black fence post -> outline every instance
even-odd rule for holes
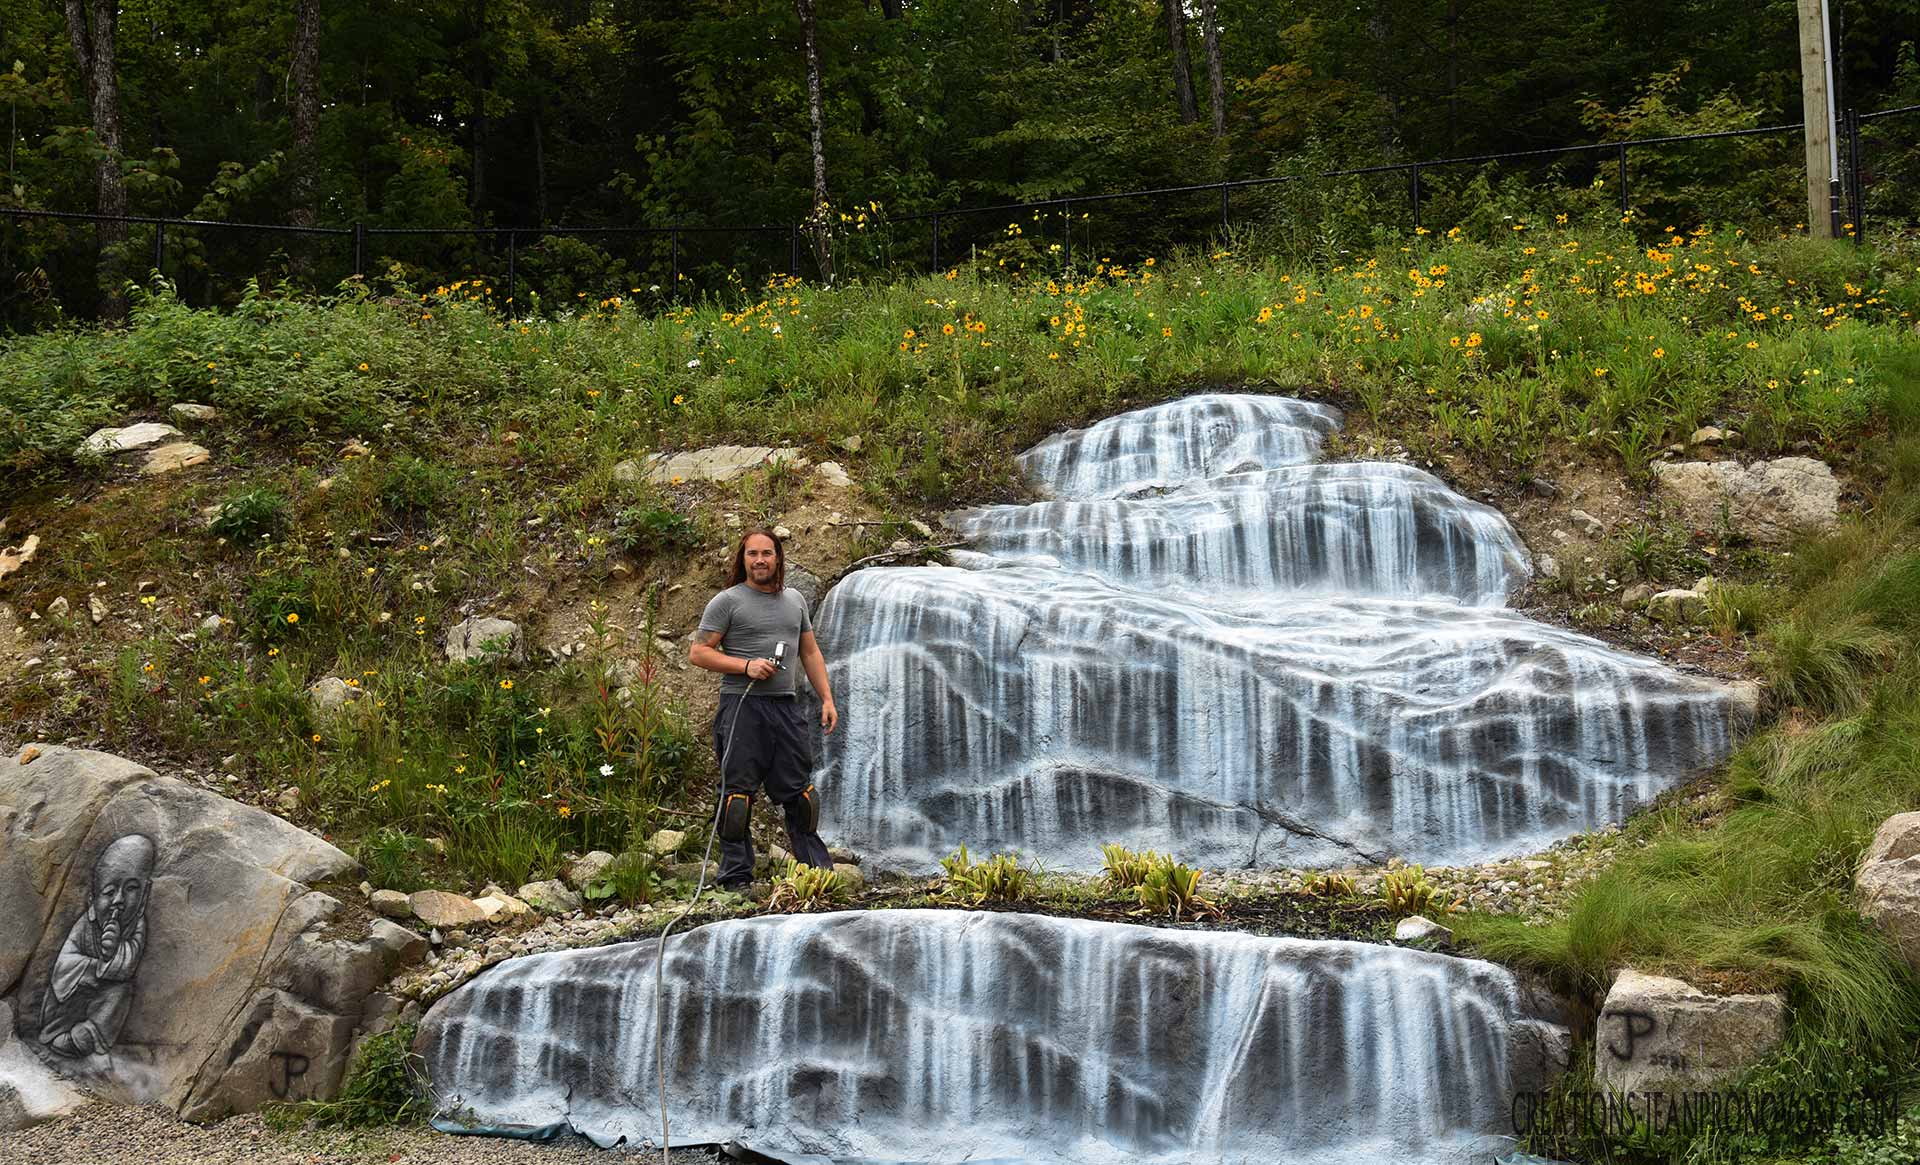
[[[506,303],[511,315],[517,296],[517,231],[509,229],[507,233],[508,256],[507,273],[507,296]]]
[[[354,276],[364,276],[364,264],[365,230],[363,223],[357,220],[352,225],[353,272]]]
[[[1416,231],[1421,227],[1421,204],[1420,165],[1416,162],[1410,166],[1410,195],[1413,225]]]
[[[790,228],[790,273],[797,277],[800,266],[800,227],[796,225]]]
[[[1063,203],[1063,221],[1065,228],[1065,245],[1064,256],[1067,269],[1071,269],[1073,240],[1072,235],[1071,202]]]
[[[1623,142],[1618,148],[1617,156],[1618,166],[1618,177],[1620,189],[1621,212],[1623,217],[1630,213],[1628,182],[1627,147]]]
[[[941,265],[940,258],[940,215],[936,212],[931,217],[932,271],[937,274]]]
[[[669,229],[671,278],[669,299],[674,302],[678,301],[680,274],[679,247],[678,239],[680,234],[677,229]]]
[[[155,235],[153,255],[153,268],[156,273],[160,273],[163,269],[166,242],[165,227],[165,222],[157,222],[155,226]]]
[[[1230,204],[1230,187],[1224,180],[1220,185],[1221,230],[1223,243],[1226,238],[1229,230]]]

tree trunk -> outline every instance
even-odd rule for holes
[[[291,50],[292,123],[288,223],[295,226],[312,227],[317,221],[316,137],[319,114],[319,58],[320,0],[296,0],[294,31]],[[311,238],[297,235],[292,250],[295,275],[310,279],[312,270]]]
[[[1458,0],[1449,0],[1447,17],[1448,35],[1447,91],[1449,151],[1455,153],[1459,150],[1458,115],[1458,82],[1459,60],[1458,25]]]
[[[98,157],[96,164],[97,210],[100,215],[123,216],[127,213],[127,197],[121,161],[123,151],[115,61],[118,6],[116,0],[92,0],[91,20],[82,0],[64,0],[65,15],[75,57],[86,93]],[[101,319],[110,322],[123,321],[127,310],[124,291],[126,222],[102,220],[96,223]]]
[[[891,20],[898,20],[902,18],[903,12],[903,0],[880,0],[884,19]]]
[[[1195,96],[1192,85],[1188,51],[1186,45],[1183,0],[1162,0],[1162,5],[1168,24],[1176,98],[1181,124],[1193,124],[1198,118]]]
[[[824,141],[824,114],[820,64],[816,35],[816,13],[814,0],[794,0],[801,24],[806,64],[813,175],[813,243],[822,281],[832,281],[833,269],[826,216],[828,203]]]
[[[1216,18],[1216,0],[1201,0],[1201,15],[1209,81],[1213,133],[1216,139],[1223,138],[1225,134],[1225,109],[1223,71]]]

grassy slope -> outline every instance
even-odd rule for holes
[[[1793,992],[1802,1032],[1793,1054],[1843,1077],[1838,1047],[1884,1052],[1910,1044],[1920,1021],[1912,980],[1847,905],[1853,864],[1881,817],[1919,804],[1913,611],[1920,610],[1920,334],[1920,262],[1910,250],[1866,250],[1716,232],[1635,236],[1618,226],[1567,227],[1546,216],[1490,239],[1427,234],[1332,270],[1296,270],[1228,254],[1105,262],[1092,276],[1012,282],[969,271],[892,286],[772,287],[758,304],[649,313],[613,298],[556,320],[503,321],[473,285],[321,304],[257,297],[225,317],[149,297],[126,332],[55,331],[0,346],[0,500],[13,504],[9,534],[53,534],[40,559],[0,594],[23,613],[106,580],[157,579],[157,600],[107,639],[76,618],[49,621],[74,657],[71,678],[18,681],[0,699],[21,722],[205,764],[242,739],[272,781],[302,785],[313,821],[357,845],[378,880],[405,886],[423,871],[508,882],[550,871],[561,849],[620,846],[685,802],[704,763],[691,730],[646,682],[636,711],[609,698],[600,661],[512,671],[440,664],[432,642],[463,605],[537,607],[558,589],[599,593],[619,549],[664,574],[725,542],[719,508],[776,519],[796,503],[796,483],[776,476],[719,492],[618,482],[612,466],[649,448],[789,440],[846,462],[885,515],[1012,494],[1011,454],[1049,430],[1202,384],[1250,382],[1348,405],[1357,428],[1398,438],[1419,457],[1508,491],[1574,463],[1602,464],[1640,483],[1656,451],[1709,420],[1740,429],[1746,456],[1808,450],[1854,469],[1864,516],[1787,559],[1744,555],[1751,578],[1715,608],[1718,630],[1733,647],[1755,646],[1779,719],[1729,766],[1724,812],[1705,825],[1677,809],[1635,823],[1636,847],[1552,926],[1468,916],[1460,928],[1482,950],[1594,993],[1623,961]],[[235,422],[216,434],[217,476],[117,487],[67,453],[91,428],[185,399],[221,405]],[[324,673],[358,679],[370,694],[352,719],[316,722],[300,692]],[[204,529],[203,507],[257,488],[257,517],[220,544]],[[203,610],[232,617],[248,650],[185,634]],[[625,609],[596,615],[614,638],[642,618]],[[373,459],[338,456],[348,435],[375,445]],[[449,840],[444,859],[416,840],[431,832]],[[1565,588],[1604,593],[1576,567]]]

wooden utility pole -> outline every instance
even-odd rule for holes
[[[1807,224],[1811,237],[1830,239],[1837,235],[1837,151],[1835,147],[1830,47],[1828,42],[1825,0],[1797,0],[1802,81],[1808,205]]]

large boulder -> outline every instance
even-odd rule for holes
[[[311,884],[341,877],[355,865],[342,851],[262,810],[236,803],[110,754],[39,745],[0,762],[0,999],[10,1004],[20,1043],[54,1072],[113,1102],[162,1104],[191,1119],[213,1119],[272,1101],[330,1095],[337,1087],[368,996],[401,966],[426,954],[419,936],[312,889]]]
[[[1920,811],[1892,815],[1881,825],[1863,860],[1856,882],[1862,913],[1877,923],[1892,939],[1909,965],[1920,974]]]
[[[1598,1022],[1595,1056],[1597,1084],[1621,1092],[1664,1091],[1674,1093],[1707,1089],[1749,1067],[1781,1040],[1785,1033],[1786,1007],[1784,997],[1776,994],[1709,995],[1683,980],[1653,976],[1627,969],[1620,972],[1609,991]]]
[[[1695,525],[1710,526],[1718,523],[1724,503],[1740,531],[1762,541],[1780,541],[1799,531],[1829,527],[1837,520],[1840,486],[1829,465],[1806,457],[1790,457],[1744,465],[1729,461],[1656,462],[1652,468],[1662,491]]]

